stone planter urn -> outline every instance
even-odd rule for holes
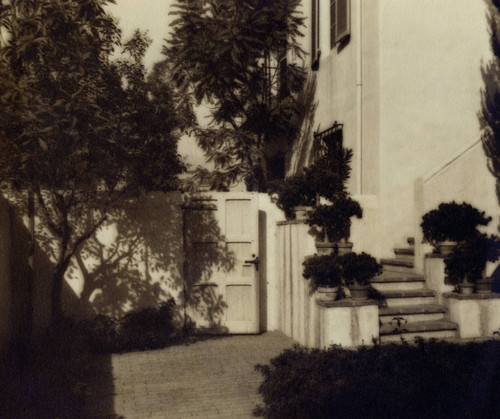
[[[318,287],[317,290],[319,297],[320,300],[326,302],[331,302],[336,301],[339,290],[339,286],[335,286],[337,287]]]
[[[459,292],[460,294],[469,295],[473,293],[474,291],[475,284],[473,282],[469,282],[466,277],[466,279],[463,282],[458,284]]]
[[[352,252],[353,243],[344,241],[338,242],[330,242],[316,241],[315,243],[318,255],[320,255],[336,253],[340,256]]]
[[[295,220],[298,221],[303,221],[305,222],[308,218],[308,212],[313,210],[313,207],[309,206],[296,206],[292,208],[295,215]]]
[[[369,299],[369,294],[371,287],[370,285],[359,285],[355,283],[348,286],[351,295],[351,299],[358,301],[366,300]]]
[[[446,256],[452,253],[456,246],[457,246],[457,242],[453,241],[445,241],[441,242],[438,242],[438,251],[440,255]]]

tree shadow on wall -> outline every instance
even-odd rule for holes
[[[230,270],[234,265],[234,257],[220,244],[224,242],[215,214],[215,209],[206,207],[207,199],[193,201],[177,193],[158,193],[125,202],[111,214],[107,223],[86,243],[75,257],[68,271],[67,281],[82,284],[80,313],[86,316],[98,313],[119,317],[132,310],[138,310],[148,307],[155,307],[172,297],[177,301],[173,323],[178,329],[195,326],[223,332],[222,319],[226,305],[223,296],[212,282],[213,276]]]
[[[228,250],[219,223],[217,215],[217,200],[206,194],[205,196],[186,196],[183,207],[184,215],[184,231],[185,261],[184,259],[186,321],[196,324],[198,331],[213,333],[228,333],[227,328],[223,326],[225,311],[227,305],[221,283],[226,275],[234,269],[236,264],[236,257],[233,252]]]

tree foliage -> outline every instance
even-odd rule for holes
[[[488,63],[481,68],[483,79],[485,84],[482,92],[482,109],[479,115],[480,122],[483,129],[482,140],[483,148],[488,158],[488,167],[491,173],[497,178],[496,187],[497,198],[500,204],[500,40],[499,36],[500,22],[500,0],[485,0],[488,7],[488,14],[487,18],[490,31],[490,41],[493,57]]]
[[[290,122],[302,119],[295,117],[305,112],[294,97],[303,87],[305,76],[304,70],[289,59],[292,55],[300,58],[304,56],[298,42],[304,18],[299,11],[300,0],[178,0],[174,5],[176,9],[172,36],[164,50],[165,55],[173,62],[174,79],[183,90],[190,93],[198,104],[206,104],[210,110],[210,121],[196,130],[197,140],[215,169],[211,177],[212,188],[225,189],[235,180],[246,179],[248,189],[263,189],[267,173],[266,160],[292,142],[301,128]]]
[[[106,5],[114,0],[12,0],[0,2],[0,180],[9,184],[13,190],[31,191],[36,195],[40,218],[44,226],[39,237],[48,243],[55,266],[53,298],[53,316],[60,316],[60,295],[64,274],[73,255],[104,221],[110,208],[123,197],[151,190],[170,190],[178,187],[177,177],[184,169],[176,150],[180,130],[191,122],[179,109],[176,93],[166,84],[165,68],[157,67],[149,79],[142,60],[151,40],[138,30],[131,39],[122,45],[120,31],[115,21],[106,11]],[[114,51],[122,49],[119,59],[113,59]]]

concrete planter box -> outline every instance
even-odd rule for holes
[[[333,345],[341,345],[344,347],[356,347],[362,345],[373,345],[373,338],[378,339],[379,333],[379,325],[378,306],[375,300],[356,301],[349,299],[346,299],[333,302],[326,302],[315,300],[318,307],[320,331],[319,345],[321,349]]]
[[[500,293],[469,294],[469,295],[452,292],[443,293],[444,304],[448,310],[449,320],[455,322],[459,325],[458,332],[460,338],[492,337],[494,331],[500,330]]]

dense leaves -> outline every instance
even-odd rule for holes
[[[500,416],[500,404],[498,400],[497,385],[500,380],[500,342],[492,341],[481,344],[456,345],[417,338],[416,345],[395,345],[364,347],[356,351],[333,347],[327,350],[295,348],[288,350],[270,361],[270,365],[260,365],[256,368],[263,374],[264,380],[259,389],[265,404],[255,409],[255,415],[270,418],[365,418],[496,417]]]
[[[308,223],[312,226],[320,226],[325,234],[327,239],[331,242],[336,242],[348,239],[350,235],[351,221],[351,217],[355,215],[358,219],[362,217],[362,209],[359,203],[349,196],[340,196],[330,205],[321,205],[317,207],[309,214]]]
[[[487,226],[492,219],[491,217],[486,217],[485,212],[480,211],[466,202],[459,204],[453,201],[448,203],[441,203],[438,208],[430,211],[424,215],[421,225],[425,242],[429,243],[437,248],[438,242],[448,241],[453,241],[460,242],[475,234],[478,226]]]
[[[483,131],[481,138],[484,150],[488,158],[488,167],[491,173],[497,178],[496,187],[497,198],[500,204],[500,99],[500,40],[499,36],[500,20],[500,2],[497,0],[486,0],[488,7],[488,21],[490,32],[490,40],[493,57],[489,62],[481,67],[482,75],[485,84],[482,92],[482,108],[479,117]]]
[[[339,258],[335,255],[332,254],[328,255],[315,255],[308,258],[303,262],[304,267],[303,274],[304,278],[311,279],[311,291],[314,291],[318,287],[335,287],[341,285],[342,273],[342,268],[339,262]]]
[[[138,30],[122,47],[120,30],[105,8],[113,0],[18,0],[0,3],[0,181],[9,184],[13,190],[29,190],[36,195],[40,219],[44,226],[39,236],[56,265],[53,314],[60,315],[60,293],[62,278],[72,256],[106,218],[108,210],[122,197],[152,190],[170,190],[178,187],[177,175],[184,170],[176,151],[180,130],[189,123],[190,114],[184,117],[176,92],[168,86],[167,67],[157,67],[148,80],[142,59],[150,40]],[[122,53],[118,60],[112,60],[113,53],[121,48]]]
[[[339,257],[340,261],[339,262],[342,268],[342,277],[347,285],[351,285],[354,283],[361,285],[368,285],[372,278],[382,273],[383,267],[370,255],[363,252],[359,254],[352,252]]]
[[[481,279],[487,262],[496,262],[500,257],[500,239],[496,236],[477,233],[467,238],[463,243],[458,244],[451,254],[446,257],[445,262],[445,284],[456,285],[466,281],[474,283]]]
[[[175,7],[172,36],[164,51],[168,60],[173,62],[173,75],[179,87],[193,96],[198,104],[206,104],[210,113],[210,121],[195,130],[198,142],[215,168],[210,178],[212,188],[225,189],[235,180],[246,179],[249,189],[263,189],[267,175],[266,159],[277,150],[282,150],[298,135],[300,128],[290,122],[302,120],[296,116],[305,112],[293,96],[302,89],[305,78],[304,70],[289,60],[292,55],[299,58],[304,56],[298,42],[304,18],[298,11],[300,0],[177,0]]]

